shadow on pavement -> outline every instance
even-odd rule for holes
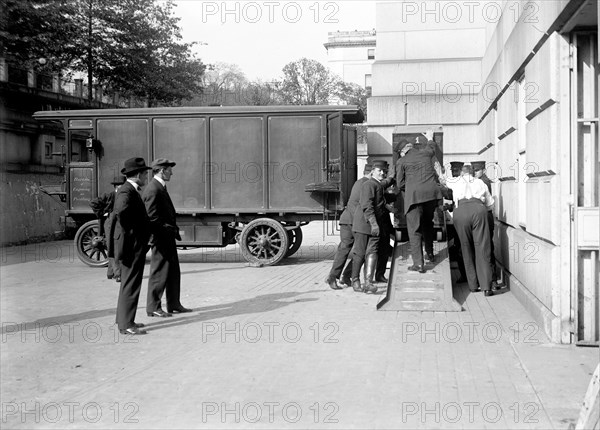
[[[292,292],[268,294],[235,302],[216,305],[199,308],[194,308],[194,314],[187,314],[190,316],[180,317],[176,316],[169,318],[161,318],[160,321],[147,324],[145,328],[149,331],[178,326],[239,315],[258,313],[266,312],[282,308],[297,302],[307,302],[319,300],[315,298],[304,298],[293,301],[281,301],[305,294],[322,291],[308,291],[306,292]]]

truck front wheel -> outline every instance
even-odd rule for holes
[[[82,262],[92,267],[106,267],[108,263],[108,252],[104,237],[99,236],[99,228],[97,220],[92,220],[82,225],[77,232],[74,239],[75,248],[76,248],[78,256]]]

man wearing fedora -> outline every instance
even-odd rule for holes
[[[404,155],[399,159],[396,171],[396,181],[399,190],[404,191],[404,206],[413,264],[408,270],[424,273],[423,243],[424,243],[428,261],[433,261],[434,257],[433,248],[433,217],[436,208],[443,197],[439,184],[439,174],[436,168],[437,159],[435,155],[435,146],[432,129],[423,134],[427,137],[428,144],[415,143],[408,150],[402,149]]]
[[[154,176],[149,182],[143,193],[143,199],[150,222],[152,254],[148,284],[147,301],[146,311],[148,316],[159,317],[170,317],[174,313],[180,313],[191,312],[192,310],[184,307],[180,302],[180,268],[175,240],[181,240],[179,229],[176,224],[176,210],[167,191],[166,184],[173,175],[173,168],[177,163],[165,158],[158,158],[152,162],[152,169]],[[161,308],[161,301],[163,292],[165,292],[167,305],[167,313]]]
[[[146,331],[141,329],[144,325],[135,323],[135,316],[140,293],[146,256],[150,234],[150,224],[144,203],[140,194],[141,187],[146,183],[149,168],[142,157],[136,157],[125,160],[124,167],[121,172],[126,178],[126,182],[121,186],[115,200],[114,210],[117,221],[115,225],[114,239],[115,243],[115,259],[121,264],[121,286],[118,300],[116,320],[121,333],[135,335],[146,334]]]
[[[383,160],[374,160],[372,164],[371,178],[362,184],[358,206],[354,211],[352,229],[355,240],[351,251],[352,267],[351,279],[353,290],[368,293],[378,292],[374,282],[384,282],[388,280],[384,278],[385,264],[389,255],[389,241],[390,235],[393,230],[388,210],[387,210],[384,195],[385,188],[391,186],[394,181],[385,179],[388,169],[388,163]],[[366,268],[365,285],[361,287],[359,277],[361,268],[364,262]],[[378,268],[383,267],[384,271],[377,272]],[[378,266],[378,259],[383,263]]]
[[[91,201],[90,205],[98,219],[99,227],[99,236],[104,236],[106,245],[109,262],[107,268],[107,279],[114,279],[120,283],[120,266],[115,262],[114,255],[114,237],[113,233],[116,220],[114,213],[114,203],[119,187],[123,184],[124,180],[123,176],[118,176],[110,183],[115,187],[113,191],[106,193]]]

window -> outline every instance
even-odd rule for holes
[[[366,74],[365,77],[365,88],[369,88],[372,87],[372,75],[370,74]]]
[[[368,59],[375,59],[375,49],[368,49]]]
[[[45,142],[45,148],[44,153],[45,159],[52,159],[52,152],[53,146],[52,142]]]

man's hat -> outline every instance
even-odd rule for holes
[[[165,158],[158,158],[151,163],[151,167],[154,168],[159,166],[164,167],[172,167],[176,165],[177,164],[173,161]]]
[[[370,173],[372,170],[372,164],[368,163],[364,166],[364,168],[363,173],[366,174]]]
[[[119,177],[115,177],[111,183],[113,185],[122,185],[125,181],[125,177],[123,176],[117,176]]]
[[[141,157],[135,157],[129,159],[124,162],[124,168],[120,170],[123,175],[127,175],[135,173],[140,171],[152,169],[146,165],[145,160]]]
[[[472,161],[471,164],[474,171],[480,170],[484,170],[485,168],[486,162],[484,161]]]
[[[457,161],[452,161],[451,163],[450,161],[451,169],[452,173],[455,177],[460,175],[461,170],[464,164],[463,162]]]
[[[372,164],[372,168],[378,168],[382,170],[386,171],[389,169],[389,165],[387,161],[383,160],[375,160],[370,164]]]

